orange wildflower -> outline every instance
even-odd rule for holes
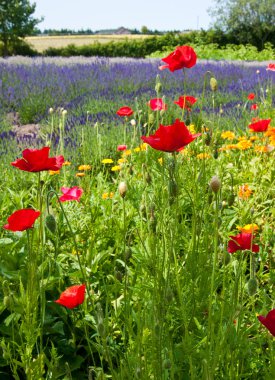
[[[242,185],[239,189],[239,190],[238,194],[239,198],[244,199],[248,199],[252,193],[252,191],[247,184]]]

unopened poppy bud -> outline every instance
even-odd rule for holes
[[[208,132],[206,132],[205,141],[205,143],[208,147],[210,145],[211,141],[211,134]]]
[[[217,175],[213,176],[209,184],[209,185],[211,189],[214,193],[218,193],[219,189],[220,191],[221,186],[221,182]]]
[[[233,205],[235,198],[235,194],[233,193],[231,193],[228,198],[228,205],[229,207]]]
[[[136,126],[136,122],[135,119],[132,119],[131,118],[130,123],[132,126]]]
[[[48,112],[50,113],[48,114],[53,114],[54,111],[52,107],[50,107]]]
[[[122,198],[124,198],[126,196],[127,190],[127,184],[125,182],[121,182],[118,187],[119,193]]]
[[[62,112],[62,116],[66,116],[67,114],[67,110],[64,109]]]
[[[52,214],[48,214],[46,217],[45,222],[45,224],[48,229],[51,233],[55,234],[56,230],[57,230],[57,226],[56,221],[53,215]]]
[[[212,91],[217,91],[218,86],[217,85],[217,80],[213,77],[211,77],[210,82],[210,87]]]
[[[171,360],[169,359],[165,359],[163,363],[164,370],[165,369],[170,369],[172,365],[171,362]]]
[[[160,82],[158,82],[157,84],[156,82],[155,90],[158,95],[159,91],[160,93],[162,89],[162,86]]]
[[[153,113],[149,115],[148,122],[149,124],[153,124],[155,120],[154,114]]]
[[[145,180],[147,184],[150,184],[152,182],[152,178],[150,174],[151,173],[146,172],[145,175]]]
[[[250,278],[246,285],[247,293],[248,291],[249,296],[252,296],[256,294],[258,289],[258,283],[256,279],[257,278]]]

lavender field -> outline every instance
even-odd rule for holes
[[[275,307],[274,303],[275,267],[275,186],[275,129],[274,64],[267,62],[194,61],[192,67],[174,70],[159,68],[162,63],[160,59],[54,58],[34,58],[12,57],[0,60],[0,164],[4,179],[1,184],[0,297],[0,379],[7,379],[150,379],[159,380],[178,379],[273,379],[275,375]]]

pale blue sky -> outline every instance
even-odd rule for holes
[[[36,3],[36,8],[35,17],[44,16],[44,21],[38,25],[39,29],[58,29],[65,28],[74,30],[87,29],[89,28],[94,31],[101,29],[116,28],[122,26],[130,28],[136,28],[140,30],[142,26],[146,25],[149,29],[166,30],[207,29],[211,23],[211,19],[207,12],[207,8],[214,5],[214,0],[109,0],[31,0],[30,3]]]

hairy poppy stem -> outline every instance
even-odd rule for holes
[[[80,270],[82,275],[83,281],[85,283],[87,290],[87,295],[92,305],[93,303],[92,298],[91,298],[89,290],[89,283],[87,280],[87,278],[83,268],[83,266],[80,259],[80,255],[75,237],[74,233],[71,226],[70,222],[66,214],[62,204],[59,199],[58,195],[54,190],[50,190],[47,195],[47,208],[49,211],[49,198],[51,194],[55,195],[58,201],[60,207],[65,218],[72,236],[74,246],[76,253],[77,258]]]

